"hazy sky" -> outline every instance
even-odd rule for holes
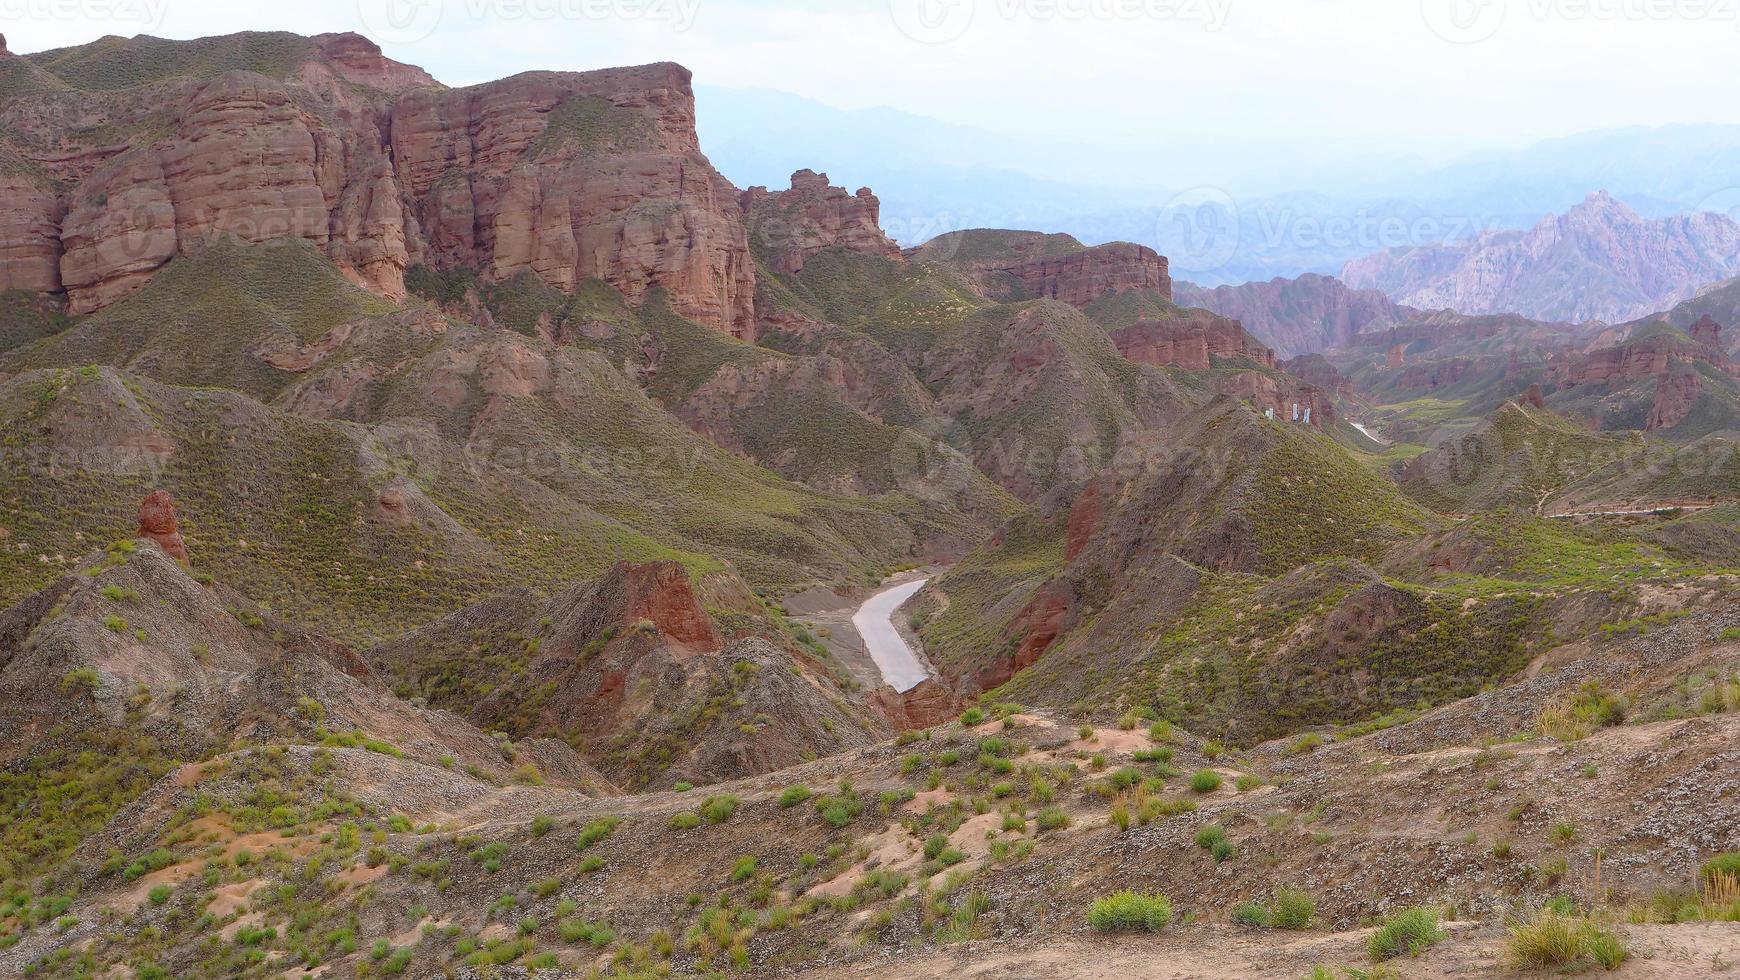
[[[849,109],[881,105],[1009,133],[1161,147],[1174,140],[1283,147],[1290,143],[1402,152],[1522,145],[1544,137],[1634,123],[1739,122],[1740,0],[833,0],[277,0],[0,0],[0,28],[19,53],[85,42],[102,35],[147,33],[181,38],[251,29],[356,30],[377,38],[391,56],[424,66],[444,82],[466,85],[531,68],[582,69],[671,59],[693,68],[698,84],[780,89]]]

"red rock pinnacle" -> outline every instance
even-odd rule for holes
[[[141,504],[139,519],[139,536],[154,541],[171,557],[185,565],[189,561],[184,542],[179,532],[173,497],[166,490],[156,490],[147,496]]]

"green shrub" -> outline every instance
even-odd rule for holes
[[[584,850],[610,836],[621,822],[621,817],[612,815],[595,819],[588,823],[581,831],[578,837],[576,845],[578,850]]]
[[[702,803],[699,811],[702,817],[709,823],[723,823],[733,815],[739,802],[736,796],[727,794],[709,797]]]
[[[960,721],[963,726],[972,727],[982,724],[986,719],[986,712],[981,708],[976,706],[968,709],[961,715]]]
[[[59,688],[62,693],[67,694],[89,693],[97,690],[100,685],[100,677],[93,668],[79,668],[69,671],[63,675],[59,683]]]
[[[744,882],[754,877],[758,867],[758,859],[753,856],[744,856],[736,861],[731,872],[731,881],[739,883]]]
[[[1067,814],[1058,807],[1047,807],[1039,812],[1035,819],[1039,829],[1045,831],[1060,829],[1069,826],[1070,820]]]
[[[1415,956],[1442,940],[1446,935],[1440,927],[1437,913],[1429,909],[1417,907],[1405,910],[1388,917],[1368,940],[1368,954],[1373,961],[1381,961],[1404,955]]]
[[[166,849],[159,848],[137,858],[123,870],[123,879],[130,882],[152,872],[166,868],[175,863],[174,854]]]
[[[161,884],[151,888],[147,896],[152,905],[163,905],[168,901],[172,894],[172,888],[166,884]]]
[[[685,811],[675,814],[671,819],[669,825],[672,829],[681,830],[689,830],[700,826],[702,822],[701,815],[691,811]]]
[[[1172,907],[1168,897],[1159,894],[1143,895],[1128,890],[1095,901],[1089,911],[1088,920],[1091,927],[1100,932],[1141,931],[1158,932],[1170,923],[1172,918]]]
[[[1195,773],[1190,779],[1190,788],[1195,792],[1202,794],[1213,792],[1221,787],[1223,780],[1219,773],[1211,769],[1202,769]]]
[[[1269,923],[1269,912],[1263,905],[1253,902],[1244,902],[1235,907],[1232,914],[1232,918],[1235,923],[1256,927],[1267,927]]]
[[[811,790],[806,785],[793,785],[783,790],[778,799],[779,805],[783,808],[790,808],[809,800],[812,794]]]
[[[600,857],[593,855],[583,859],[577,869],[582,873],[588,874],[596,872],[600,870],[604,867],[604,860]]]
[[[1740,879],[1740,852],[1727,852],[1718,855],[1705,862],[1700,871],[1700,878],[1705,881],[1712,881],[1719,873]]]
[[[1585,919],[1574,919],[1557,910],[1544,909],[1529,919],[1512,925],[1505,947],[1507,959],[1514,965],[1522,968],[1567,967],[1586,960],[1609,971],[1615,969],[1630,956],[1625,942],[1616,934]]]
[[[1277,892],[1272,900],[1269,919],[1272,926],[1279,929],[1294,930],[1307,928],[1315,917],[1315,902],[1307,892],[1291,889],[1284,889]]]
[[[1226,841],[1224,827],[1214,824],[1210,824],[1199,829],[1194,836],[1194,843],[1199,847],[1206,850],[1212,848],[1215,844]]]

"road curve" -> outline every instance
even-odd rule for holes
[[[926,584],[929,579],[919,579],[890,587],[874,595],[864,603],[852,617],[852,622],[887,684],[902,693],[916,686],[930,676],[893,624],[892,616],[899,607]]]

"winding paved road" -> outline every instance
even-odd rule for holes
[[[876,594],[866,601],[852,617],[852,622],[887,684],[902,693],[916,686],[930,676],[893,624],[891,617],[900,606],[925,585],[928,579],[920,579],[891,587]]]

